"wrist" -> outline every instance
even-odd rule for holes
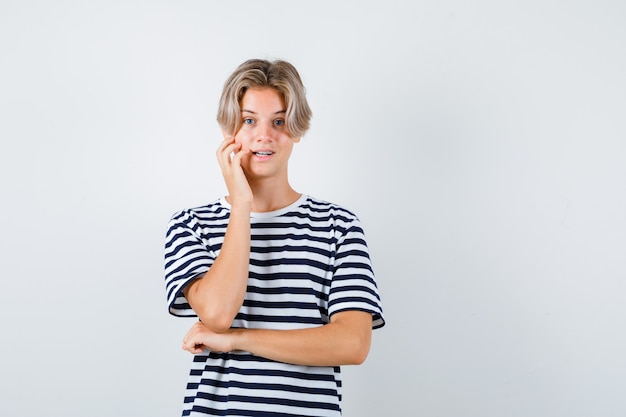
[[[250,213],[252,210],[252,202],[239,202],[231,204],[231,212],[243,212]]]
[[[246,199],[236,199],[231,196],[227,196],[226,201],[230,204],[231,208],[231,211],[245,211],[250,212],[252,208],[253,201],[251,198],[250,200]]]
[[[233,350],[247,351],[246,344],[246,339],[247,329],[237,328],[231,328],[230,332],[231,340],[231,346]]]

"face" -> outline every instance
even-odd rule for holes
[[[242,143],[242,148],[251,150],[250,155],[242,160],[243,169],[249,179],[287,175],[287,165],[294,143],[299,142],[299,138],[294,138],[289,135],[285,122],[286,108],[283,97],[277,90],[270,88],[251,88],[246,91],[240,103],[242,126],[235,136],[236,143]]]

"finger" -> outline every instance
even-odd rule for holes
[[[216,153],[219,155],[223,153],[225,148],[229,145],[235,143],[235,138],[236,137],[232,136],[231,137],[224,139],[217,148]]]
[[[216,150],[216,155],[219,159],[224,152],[224,149],[228,146],[236,142],[234,137],[230,137],[225,139],[220,143],[220,144]]]
[[[221,170],[225,177],[230,173],[231,169],[231,157],[228,153],[224,156],[220,156],[218,159],[218,166],[219,164]]]
[[[233,157],[231,162],[234,164],[241,165],[241,162],[242,158],[250,154],[252,152],[248,149],[241,149],[241,150],[235,153]]]
[[[182,347],[182,349],[189,352],[193,354],[201,353],[203,350],[203,345],[198,345],[190,346],[183,344]]]
[[[182,348],[191,352],[193,350],[198,346],[197,340],[196,339],[192,337],[187,337],[189,338],[185,338],[182,344]]]
[[[189,346],[194,346],[188,342],[191,339],[186,338],[183,340],[182,347],[185,350],[187,350],[191,347]]]
[[[232,156],[238,152],[241,149],[242,145],[237,143],[232,143],[223,148],[220,155],[218,155],[218,160],[221,165],[225,167],[232,161]]]
[[[228,137],[223,140],[218,147],[217,151],[215,151],[219,154],[221,154],[226,147],[230,144],[234,143],[235,141],[235,137]]]
[[[196,322],[187,332],[184,337],[182,343],[183,349],[187,350],[190,346],[195,346],[195,340],[194,342],[195,337],[196,329],[198,322]]]

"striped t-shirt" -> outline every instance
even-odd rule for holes
[[[294,203],[278,211],[251,214],[251,249],[248,284],[244,302],[231,326],[238,328],[295,329],[315,327],[327,324],[334,313],[350,310],[371,312],[373,329],[384,325],[380,300],[361,224],[353,213],[337,205],[303,195]],[[185,395],[183,416],[210,415],[249,416],[340,416],[341,384],[339,367],[318,367],[294,365],[273,361],[245,352],[220,353],[205,351],[194,356]],[[208,205],[179,212],[172,217],[168,226],[165,248],[165,279],[169,312],[175,316],[196,317],[182,292],[184,287],[209,269],[220,252],[230,213],[230,205],[222,198]]]

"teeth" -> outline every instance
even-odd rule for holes
[[[267,156],[272,154],[272,152],[265,151],[261,151],[259,152],[255,152],[256,155],[263,156]]]

